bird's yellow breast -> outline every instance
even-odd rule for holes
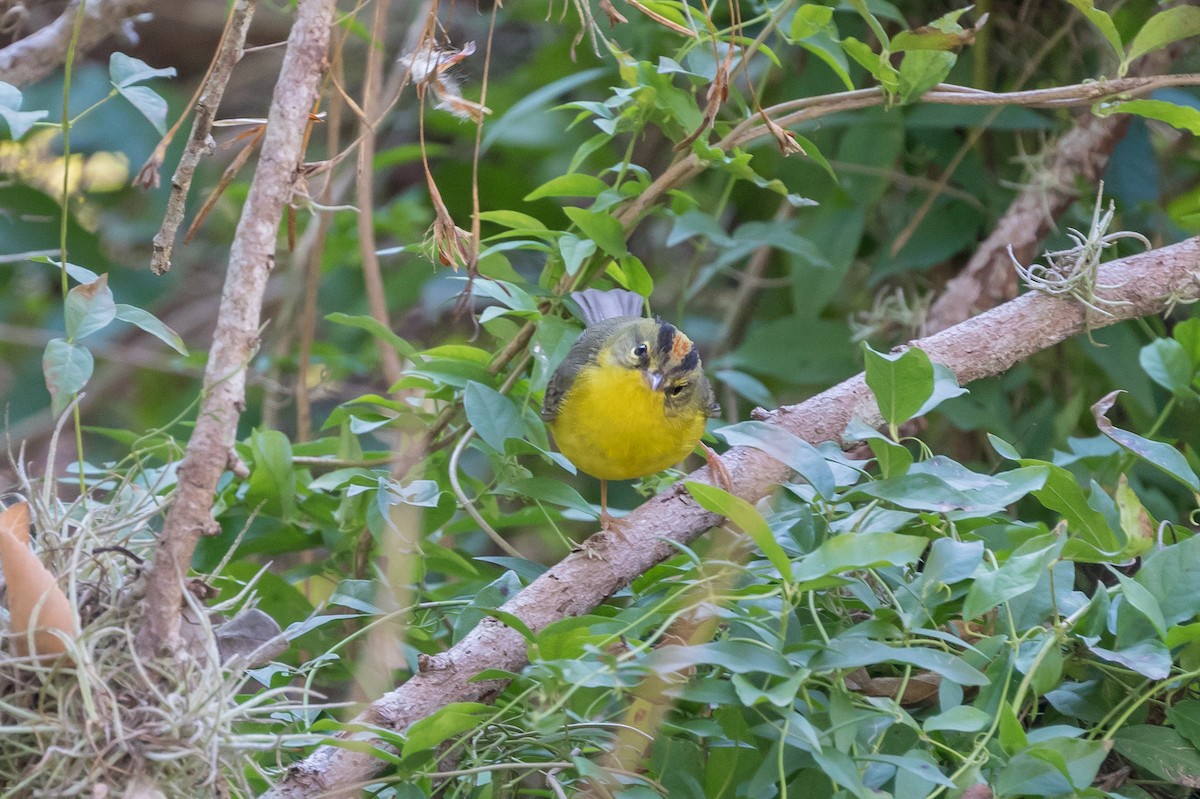
[[[651,389],[638,371],[614,365],[591,365],[580,370],[573,384],[564,397],[558,414],[550,425],[559,450],[582,471],[603,480],[627,480],[653,474],[677,463],[693,450],[704,431],[705,415],[698,409],[688,409],[676,414],[666,413],[662,393]]]

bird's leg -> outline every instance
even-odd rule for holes
[[[607,480],[600,480],[601,492],[601,527],[602,531],[611,532],[623,541],[627,541],[623,529],[623,522],[611,516],[607,510]]]
[[[717,486],[730,493],[733,493],[733,488],[732,479],[729,473],[719,455],[713,450],[705,444],[701,443],[704,451],[711,478]]]

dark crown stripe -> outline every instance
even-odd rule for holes
[[[693,371],[699,366],[700,358],[698,351],[692,348],[679,364],[671,369],[668,374],[672,376],[685,374]]]
[[[663,322],[660,325],[658,333],[657,350],[664,355],[669,356],[672,350],[677,330],[672,324]]]

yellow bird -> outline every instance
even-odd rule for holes
[[[604,530],[618,529],[607,509],[607,481],[645,477],[675,465],[693,451],[704,431],[706,418],[721,413],[712,388],[702,370],[699,354],[690,338],[668,322],[641,317],[642,297],[632,292],[617,289],[606,291],[591,289],[570,295],[578,302],[587,326],[548,383],[541,415],[549,426],[558,448],[578,469],[601,480],[601,523]]]

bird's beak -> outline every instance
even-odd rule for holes
[[[659,391],[663,383],[664,377],[660,372],[643,371],[643,378],[652,391]]]

